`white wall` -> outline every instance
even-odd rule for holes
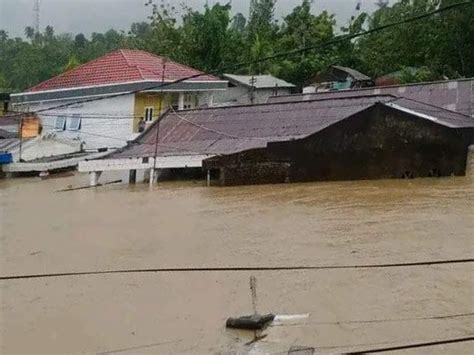
[[[137,135],[133,133],[134,95],[130,94],[113,98],[105,98],[101,100],[97,100],[86,103],[73,105],[63,108],[44,112],[39,114],[43,128],[42,135],[46,135],[51,132],[55,132],[58,138],[72,139],[85,142],[84,149],[115,148],[121,147],[125,145],[127,140],[131,140]],[[53,101],[29,104],[28,111],[35,111],[81,100],[77,99],[75,100],[69,100]],[[71,115],[77,113],[83,115],[80,130],[76,131],[68,130],[68,125]],[[57,131],[54,127],[58,116],[62,114],[67,115],[66,131]]]

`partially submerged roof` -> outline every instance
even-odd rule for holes
[[[305,94],[297,94],[291,95],[270,97],[268,103],[299,101],[321,99],[334,99],[347,97],[373,95],[392,95],[398,97],[403,97],[433,105],[470,116],[474,118],[474,79],[463,79],[459,80],[443,81],[381,87],[363,88],[328,92]]]
[[[246,87],[254,87],[258,89],[274,89],[275,87],[282,88],[294,88],[294,85],[283,80],[275,77],[271,75],[244,75],[224,74],[223,76],[231,82],[235,84],[242,85]],[[251,83],[253,78],[255,80],[253,85]]]
[[[107,157],[109,159],[148,157],[154,157],[157,131],[159,136],[156,156],[211,155],[230,154],[256,148],[266,147],[267,143],[300,139],[320,131],[359,112],[379,104],[452,128],[474,127],[474,121],[465,115],[427,104],[404,98],[398,98],[388,95],[364,96],[281,103],[181,111],[170,111],[163,116],[158,126],[157,122],[129,145]]]
[[[253,105],[203,109],[176,112],[171,110],[163,116],[159,125],[159,141],[158,156],[204,154],[212,155],[219,154],[229,154],[255,148],[265,147],[268,142],[283,141],[302,138],[321,130],[335,123],[370,107],[378,102],[386,102],[394,99],[392,96],[375,96],[344,98],[333,100],[317,100],[305,102]],[[128,146],[108,157],[112,159],[144,157],[154,157],[157,125],[156,123]]]

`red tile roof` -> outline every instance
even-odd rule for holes
[[[107,85],[138,81],[162,81],[163,57],[158,56],[141,50],[134,50],[122,49],[107,54],[94,60],[84,64],[74,69],[59,75],[41,83],[29,89],[30,92],[73,88],[89,86]],[[181,79],[201,73],[200,71],[177,63],[172,61],[167,61],[165,71],[165,80],[169,81],[173,81]],[[220,79],[206,74],[190,80],[193,81],[214,81]]]

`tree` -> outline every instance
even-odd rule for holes
[[[257,35],[260,37],[260,40],[268,40],[273,37],[276,32],[278,28],[275,21],[274,16],[276,0],[251,0],[250,3],[249,19],[247,28],[250,39],[254,39]]]
[[[81,64],[77,57],[73,54],[74,55],[71,55],[68,61],[68,62],[64,68],[64,71],[69,71],[76,68],[77,67]]]
[[[330,15],[325,11],[316,16],[311,13],[311,8],[312,2],[309,0],[303,0],[301,4],[293,9],[291,13],[285,17],[280,33],[280,37],[278,47],[278,51],[288,51],[309,46],[316,46],[331,40],[334,36],[335,17]],[[276,66],[278,75],[298,85],[303,85],[304,82],[332,63],[333,59],[336,55],[334,48],[329,48],[298,54],[287,58]]]
[[[231,29],[236,32],[242,33],[244,32],[246,27],[247,21],[243,14],[242,13],[238,13],[233,17],[232,22]]]
[[[231,37],[230,30],[230,26],[231,22],[230,17],[230,5],[224,5],[216,4],[211,7],[206,5],[203,13],[190,10],[183,17],[183,24],[181,32],[181,41],[182,49],[185,61],[192,66],[203,70],[208,71],[221,67],[228,61],[233,60],[228,55],[233,49],[229,42]]]
[[[26,38],[30,39],[31,40],[33,39],[35,34],[35,30],[32,27],[28,26],[26,27],[25,28],[25,32],[24,30]]]

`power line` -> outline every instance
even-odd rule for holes
[[[359,320],[353,320],[324,322],[304,322],[305,325],[330,325],[349,324],[353,324],[390,323],[403,322],[414,321],[435,320],[454,319],[461,318],[470,317],[474,316],[474,312],[470,312],[468,313],[463,313],[437,316],[421,317],[398,318],[384,319]],[[286,323],[284,326],[288,326]]]
[[[466,342],[470,342],[474,341],[474,336],[468,336],[470,337],[455,338],[426,342],[414,343],[397,346],[390,347],[369,349],[361,351],[346,352],[342,354],[349,355],[359,355],[377,353],[386,352],[390,352],[418,348],[426,347],[430,347],[449,344]]]
[[[299,266],[283,266],[267,267],[263,266],[247,267],[206,267],[162,268],[140,269],[129,269],[117,270],[95,271],[72,272],[56,273],[32,274],[1,276],[0,280],[30,279],[62,277],[94,275],[115,274],[148,273],[165,273],[188,272],[192,273],[197,272],[237,272],[260,271],[291,271],[330,270],[353,269],[376,269],[395,268],[414,267],[453,264],[460,264],[473,263],[474,259],[452,259],[450,260],[439,260],[418,262],[398,263],[376,264],[344,265]]]
[[[290,56],[303,53],[314,50],[320,49],[346,41],[358,38],[367,35],[379,32],[387,29],[409,23],[415,22],[442,13],[468,5],[472,5],[474,0],[469,0],[449,5],[444,7],[402,20],[383,25],[376,28],[349,35],[345,35],[337,36],[332,40],[312,46],[308,46],[293,50],[279,53],[249,62],[244,62],[226,67],[222,67],[216,70],[208,72],[201,72],[197,74],[166,83],[157,85],[155,84],[149,87],[137,90],[119,93],[103,97],[96,97],[63,104],[49,108],[33,111],[36,113],[44,112],[79,104],[97,101],[128,95],[139,92],[156,89],[161,87],[162,88],[196,78],[206,75],[215,75],[230,70],[235,70],[247,66],[271,60]]]

